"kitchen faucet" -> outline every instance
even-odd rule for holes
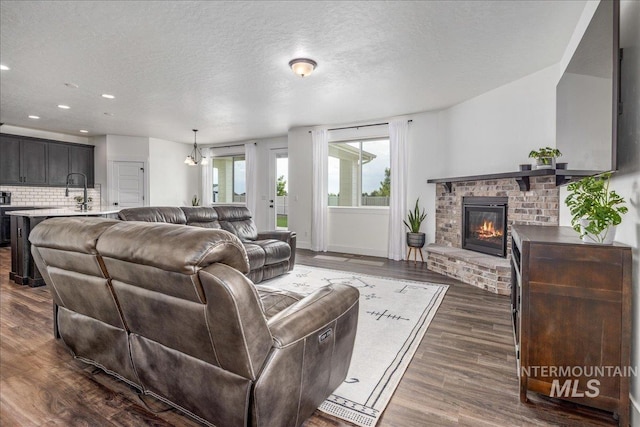
[[[83,202],[80,206],[80,210],[83,211],[87,211],[88,209],[87,183],[87,178],[85,174],[81,173],[70,173],[67,175],[66,182],[65,197],[69,197],[69,177],[73,175],[79,175],[83,176],[84,180],[83,195],[84,195]]]

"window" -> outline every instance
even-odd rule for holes
[[[246,169],[245,156],[217,157],[213,159],[213,203],[244,203],[246,194],[246,176],[245,171]]]
[[[389,206],[390,186],[390,146],[389,139],[373,139],[371,140],[329,143],[328,174],[328,206]]]

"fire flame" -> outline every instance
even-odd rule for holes
[[[485,220],[482,225],[476,231],[479,238],[483,238],[488,239],[486,238],[501,237],[502,235],[502,230],[496,230],[493,222]]]

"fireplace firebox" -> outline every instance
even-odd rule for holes
[[[501,257],[506,257],[507,241],[507,211],[508,197],[463,197],[462,240],[462,248]]]

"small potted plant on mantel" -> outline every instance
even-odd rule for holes
[[[556,158],[562,156],[562,153],[556,148],[547,147],[543,147],[536,150],[532,150],[529,154],[530,158],[536,158],[536,169],[555,169]]]
[[[599,175],[587,177],[568,185],[569,194],[565,201],[572,215],[571,224],[576,231],[580,233],[581,238],[585,243],[612,244],[615,236],[616,226],[621,223],[623,214],[628,211],[625,200],[614,191],[609,191],[609,183],[612,173],[608,172]]]
[[[402,221],[409,230],[407,233],[407,245],[411,248],[421,248],[425,245],[426,237],[425,233],[420,232],[421,225],[427,215],[424,209],[420,213],[419,204],[419,197],[416,201],[413,211],[409,211],[407,219]]]

